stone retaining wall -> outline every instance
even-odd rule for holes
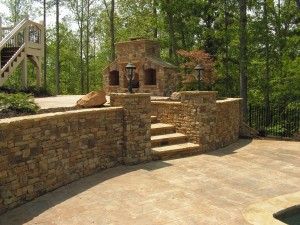
[[[43,194],[85,176],[106,168],[114,167],[122,164],[123,158],[123,138],[124,128],[123,124],[124,110],[120,107],[113,108],[93,109],[67,112],[36,115],[17,118],[5,119],[0,121],[0,184],[1,188],[0,192],[1,196],[0,203],[0,214],[8,208],[14,207]]]
[[[189,141],[200,145],[200,152],[209,151],[232,143],[238,139],[241,116],[241,99],[228,99],[224,101],[216,101],[217,92],[181,92],[181,102],[150,102],[150,94],[112,94],[110,99],[112,107],[107,108],[93,109],[44,114],[0,120],[0,214],[7,210],[80,178],[104,169],[124,164],[135,164],[152,160],[151,151],[151,115],[156,115],[161,123],[175,124],[177,132],[186,134]]]
[[[239,136],[239,130],[241,125],[242,119],[242,108],[241,110],[242,103],[242,99],[230,98],[229,98],[225,100],[221,100],[217,101],[217,105],[216,136],[216,147],[217,149],[228,145],[238,140]]]
[[[155,101],[151,102],[151,115],[157,116],[159,122],[164,123],[172,124],[176,126],[176,132],[182,133],[187,135],[190,142],[200,144],[201,148],[200,151],[203,152],[213,150],[230,144],[236,141],[239,136],[239,128],[241,120],[241,99],[236,99],[216,100],[217,92],[181,92],[181,102]]]

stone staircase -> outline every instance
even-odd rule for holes
[[[194,144],[187,141],[187,136],[180,133],[176,133],[175,126],[173,125],[161,123],[158,122],[157,117],[151,116],[151,148],[153,159],[157,160],[158,159],[164,159],[178,157],[187,156],[195,153],[199,151],[200,146],[198,144]]]

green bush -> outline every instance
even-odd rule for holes
[[[18,113],[35,113],[37,112],[39,108],[34,101],[34,99],[32,95],[30,94],[25,94],[21,93],[13,94],[0,93],[0,111],[14,111]]]

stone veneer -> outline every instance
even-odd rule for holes
[[[0,213],[34,198],[87,175],[94,173],[103,169],[117,166],[122,164],[123,140],[124,127],[123,122],[124,110],[118,106],[114,108],[94,109],[35,115],[18,118],[4,119],[0,121],[0,184],[1,188],[0,209]]]
[[[160,44],[159,42],[137,37],[138,38],[133,38],[129,41],[115,43],[116,53],[116,59],[107,67],[103,70],[103,77],[104,89],[106,93],[117,93],[127,92],[128,84],[126,76],[125,66],[131,61],[136,66],[134,83],[138,84],[138,87],[134,87],[133,91],[137,93],[151,93],[151,95],[162,96],[170,96],[172,92],[176,90],[176,76],[178,67],[162,60],[160,57]]]
[[[199,152],[208,151],[230,144],[237,140],[239,135],[239,127],[241,119],[241,99],[229,99],[222,101],[216,101],[217,92],[181,92],[181,102],[150,102],[150,94],[111,94],[111,107],[107,108],[81,110],[58,113],[53,113],[14,118],[0,120],[0,214],[7,210],[80,178],[107,168],[113,167],[123,164],[135,164],[152,160],[151,151],[151,115],[156,115],[161,123],[175,124],[177,132],[187,134],[189,141],[200,144]]]
[[[150,134],[151,127],[151,109],[150,98],[150,94],[110,94],[110,102],[111,106],[120,106],[124,108],[124,141],[125,139],[124,152],[125,152],[124,159],[126,164],[132,164],[149,161],[151,160],[151,132]]]
[[[176,131],[187,135],[189,141],[200,145],[200,152],[210,151],[230,144],[236,141],[239,136],[239,128],[241,120],[241,99],[216,100],[217,92],[196,92],[181,92],[181,102],[155,101],[151,102],[151,108],[152,110],[151,115],[156,116],[161,123],[166,123],[175,125]]]

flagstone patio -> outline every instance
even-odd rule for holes
[[[300,142],[296,142],[261,140],[253,140],[241,139],[236,143],[222,149],[205,154],[184,158],[162,161],[158,161],[132,166],[122,166],[104,171],[74,182],[45,195],[15,209],[11,210],[0,216],[0,224],[6,225],[31,224],[62,224],[66,225],[87,224],[154,225],[159,224],[190,225],[194,224],[201,225],[223,224],[230,225],[236,225],[251,224],[244,219],[243,212],[246,218],[254,224],[259,224],[250,218],[256,215],[247,213],[248,206],[255,205],[256,212],[259,203],[281,195],[294,193],[300,190]],[[284,198],[293,201],[300,201],[299,195],[293,194],[291,198]]]

